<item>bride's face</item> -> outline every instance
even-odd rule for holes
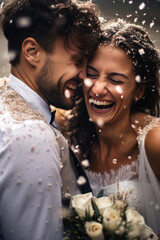
[[[89,63],[87,69],[87,79],[84,80],[83,88],[85,101],[89,115],[92,121],[99,125],[100,124],[110,124],[108,123],[118,122],[130,114],[130,110],[133,100],[136,99],[138,94],[136,86],[135,75],[132,62],[127,54],[121,48],[109,45],[101,45],[97,50],[93,58]]]

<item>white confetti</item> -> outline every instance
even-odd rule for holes
[[[103,120],[99,118],[98,120],[97,118],[97,124],[99,127],[103,127],[104,123],[104,121]]]
[[[150,27],[151,29],[154,25],[154,22],[150,23]]]
[[[130,14],[126,16],[128,18],[132,17],[132,14]]]
[[[138,50],[140,55],[146,54],[145,53],[145,52],[143,48],[142,48]]]
[[[90,166],[88,165],[90,165],[88,160],[86,159],[82,161],[82,166],[86,168]]]
[[[77,181],[77,184],[79,185],[83,185],[87,182],[86,181],[85,177],[81,176],[80,176]]]
[[[99,20],[101,23],[105,22],[105,18],[101,16],[100,18],[99,16]]]
[[[65,91],[65,96],[66,98],[70,98],[71,97],[70,92],[67,88]]]
[[[31,19],[28,17],[20,17],[18,18],[16,23],[19,28],[23,28],[21,27],[25,28],[29,27],[31,24]]]
[[[142,82],[141,81],[141,79],[140,75],[138,75],[135,77],[135,81],[138,83]]]
[[[63,168],[63,164],[60,160],[60,165],[59,166],[61,170]]]
[[[113,161],[113,164],[117,164],[117,159],[113,159],[112,163]]]
[[[138,19],[139,18],[135,18],[134,21],[134,23],[136,23]]]
[[[121,87],[120,86],[116,86],[116,91],[121,94],[123,91]]]
[[[143,2],[139,5],[139,9],[142,10],[145,8],[145,3]]]
[[[87,77],[84,81],[84,85],[86,85],[88,87],[92,86],[92,80],[88,78]]]
[[[78,153],[79,151],[79,149],[74,149],[74,153]]]

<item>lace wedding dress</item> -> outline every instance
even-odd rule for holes
[[[100,190],[104,189],[104,195],[107,196],[116,193],[117,189],[117,183],[116,181],[118,177],[119,183],[119,188],[120,192],[124,191],[125,192],[131,192],[129,196],[129,205],[135,208],[138,212],[144,216],[147,225],[151,227],[155,232],[155,233],[160,235],[160,181],[156,177],[154,173],[151,168],[147,158],[145,149],[144,144],[146,135],[150,129],[157,126],[160,121],[159,119],[154,119],[153,121],[144,127],[144,129],[140,129],[138,137],[139,153],[138,160],[134,161],[129,165],[122,166],[116,171],[112,170],[108,173],[109,172],[104,172],[103,174],[90,171],[86,170],[87,175],[89,179],[94,195],[97,196]]]

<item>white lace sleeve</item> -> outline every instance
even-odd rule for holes
[[[149,130],[153,128],[154,127],[156,127],[159,120],[155,120],[145,127],[143,131],[142,130],[138,139],[140,151],[139,158],[139,177],[140,197],[142,203],[143,203],[141,207],[142,212],[147,224],[158,234],[160,235],[160,182],[155,175],[148,161],[144,145],[145,141],[145,137]]]

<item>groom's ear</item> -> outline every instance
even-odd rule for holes
[[[22,44],[22,53],[24,58],[32,67],[36,67],[40,60],[41,50],[42,50],[40,46],[34,38],[29,37],[25,39]]]

